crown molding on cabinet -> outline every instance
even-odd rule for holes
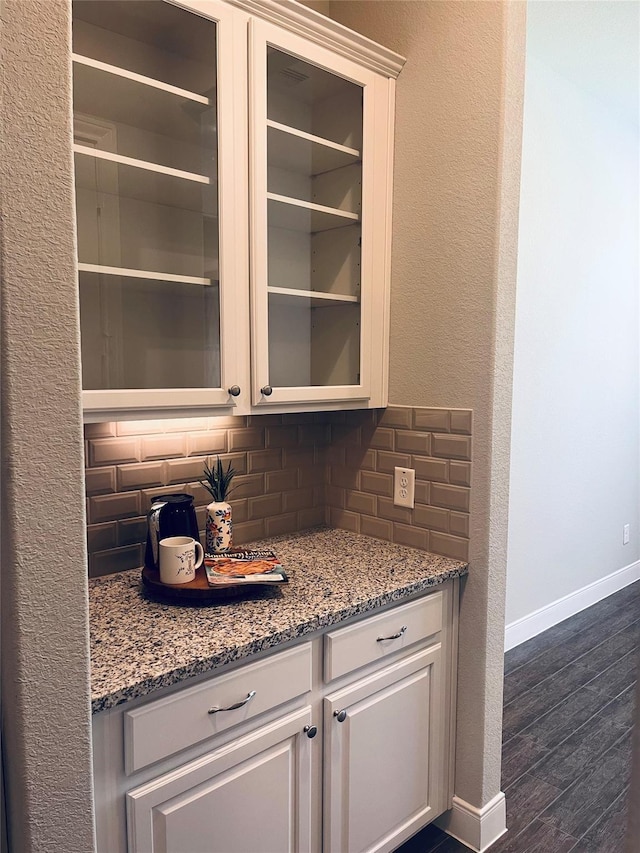
[[[299,3],[294,0],[226,0],[231,4],[245,11],[304,37],[374,71],[396,79],[405,62],[405,58],[391,50]]]

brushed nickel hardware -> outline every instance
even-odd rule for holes
[[[340,723],[344,722],[347,717],[347,711],[344,709],[340,709],[342,710],[334,711],[333,715],[337,720]]]
[[[230,711],[238,709],[242,707],[252,700],[256,694],[255,690],[249,692],[246,698],[226,708],[222,708],[217,706],[214,706],[208,710],[208,714],[214,714],[218,712]]]
[[[401,637],[407,630],[407,626],[405,625],[401,627],[399,632],[388,637],[378,637],[376,641],[379,642],[397,639]]]
[[[237,385],[233,385],[228,389],[228,393],[232,396],[236,397],[240,395],[241,391],[241,387]]]
[[[270,396],[273,392],[273,388],[269,385],[265,385],[265,386],[261,388],[261,393],[265,396]]]
[[[316,725],[306,725],[303,730],[307,735],[307,737],[311,739],[315,737],[318,731]]]

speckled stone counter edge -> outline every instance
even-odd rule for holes
[[[103,679],[98,678],[99,684],[95,684],[92,671],[92,713],[98,713],[134,699],[150,695],[155,691],[201,674],[214,671],[224,665],[247,659],[256,654],[336,625],[356,615],[370,613],[391,603],[402,601],[454,578],[466,575],[468,571],[467,564],[429,553],[368,539],[360,535],[339,531],[343,546],[358,550],[364,542],[375,542],[377,548],[384,545],[385,556],[393,552],[391,575],[396,569],[400,575],[408,553],[412,564],[419,563],[424,573],[422,577],[406,582],[397,577],[398,585],[374,595],[351,601],[326,612],[299,613],[299,620],[279,630],[264,633],[248,642],[229,642],[206,657],[194,652],[192,659],[174,667],[166,660],[167,668],[163,668],[160,658],[157,663],[162,671],[155,675],[140,678],[132,683],[124,672],[119,680],[117,660],[109,674],[109,684],[102,683]],[[117,578],[128,576],[127,587],[137,587],[139,572],[132,570],[90,582],[90,602],[95,591]],[[268,544],[282,548],[306,537],[307,548],[311,540],[312,532],[271,539]],[[92,660],[94,642],[101,643],[107,636],[95,636],[101,633],[92,622]],[[314,545],[327,531],[321,529],[315,532]],[[144,596],[139,595],[140,602],[144,602]],[[326,543],[321,543],[318,547],[324,548]],[[168,624],[172,617],[167,615]]]

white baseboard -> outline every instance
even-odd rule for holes
[[[617,571],[547,605],[530,614],[507,625],[505,631],[505,652],[536,636],[540,633],[618,591],[628,585],[640,579],[640,560]]]
[[[507,831],[506,824],[506,804],[504,792],[499,792],[490,802],[480,809],[459,798],[454,796],[451,809],[436,820],[436,824],[448,834],[455,838],[476,853],[482,853]]]

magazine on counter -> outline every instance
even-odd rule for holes
[[[213,586],[249,583],[280,583],[289,581],[279,560],[273,551],[267,550],[239,550],[217,554],[206,554],[204,563],[208,583]]]

